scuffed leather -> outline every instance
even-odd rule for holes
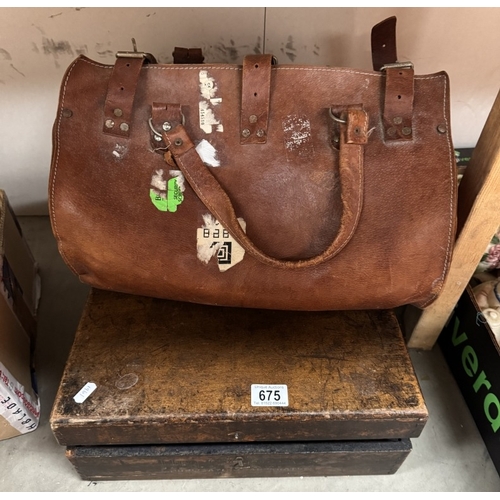
[[[94,287],[156,297],[218,305],[279,309],[316,310],[389,308],[409,303],[423,307],[435,299],[446,277],[455,236],[456,170],[450,129],[448,76],[443,72],[415,77],[411,140],[386,142],[383,116],[385,78],[382,73],[355,69],[284,65],[272,66],[266,144],[240,144],[242,83],[242,66],[223,64],[199,65],[150,65],[141,67],[131,115],[130,136],[120,137],[103,133],[104,108],[113,67],[79,56],[67,70],[61,86],[59,109],[53,131],[53,151],[49,190],[51,222],[62,257],[82,281]],[[230,199],[235,216],[246,221],[246,236],[264,253],[278,260],[299,261],[321,255],[344,229],[342,218],[351,196],[358,196],[361,208],[347,243],[335,256],[312,267],[296,268],[269,266],[247,251],[240,263],[221,273],[214,258],[205,264],[196,255],[196,234],[209,210],[187,180],[177,212],[161,212],[148,199],[152,176],[161,169],[165,176],[177,160],[196,155],[195,145],[205,139],[215,148],[220,167],[202,165]],[[178,104],[186,121],[183,127],[191,144],[183,142],[166,163],[164,145],[152,147],[150,121],[153,103]],[[367,114],[362,126],[366,144],[349,144],[345,136],[340,141],[359,152],[342,156],[335,146],[335,134],[346,133],[328,114],[333,105],[341,112],[351,106]],[[200,94],[200,71],[215,83],[214,103]],[[214,125],[208,133],[200,125],[200,102],[213,113]],[[363,177],[360,185],[352,158],[362,153]],[[436,130],[444,123],[446,134]]]

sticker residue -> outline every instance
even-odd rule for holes
[[[215,97],[217,90],[217,86],[214,78],[209,76],[207,70],[203,70],[199,72],[200,90],[201,94],[205,99],[209,100]]]
[[[217,158],[217,152],[215,148],[207,140],[203,139],[196,147],[196,151],[204,163],[205,164],[212,167],[220,167],[220,162]]]
[[[158,210],[166,212],[176,212],[178,205],[180,205],[184,199],[183,193],[185,189],[183,174],[177,170],[170,170],[169,173],[171,178],[167,180],[164,177],[164,173],[163,168],[155,171],[151,179],[150,198],[153,204]]]
[[[217,120],[212,109],[207,101],[200,101],[199,106],[199,111],[200,127],[204,132],[208,134],[212,133],[214,126],[216,127],[216,130],[221,132],[223,131],[223,127],[219,120]]]
[[[197,229],[197,253],[198,259],[207,264],[212,257],[216,256],[219,269],[222,273],[242,261],[245,251],[239,244],[220,223],[210,214],[203,215],[204,225]],[[243,219],[238,218],[240,225],[245,232],[246,224]]]
[[[223,132],[223,126],[220,121],[216,116],[214,110],[215,107],[221,104],[222,98],[216,96],[218,88],[214,78],[210,76],[206,70],[199,71],[199,83],[201,98],[202,98],[199,103],[199,115],[200,127],[205,133],[209,134],[214,131]]]
[[[287,153],[294,153],[300,156],[309,156],[314,152],[313,148],[311,132],[311,126],[310,121],[307,117],[303,116],[290,115],[285,118],[282,123],[282,127],[284,132],[284,142]]]
[[[115,158],[119,159],[123,158],[123,157],[127,151],[127,147],[123,145],[121,145],[117,143],[112,153]]]

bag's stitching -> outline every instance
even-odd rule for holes
[[[64,108],[64,103],[66,94],[67,86],[71,73],[79,60],[78,58],[69,69],[64,83],[61,101],[61,106],[59,110],[59,116],[57,128],[57,149],[54,167],[54,172],[51,190],[51,208],[54,231],[59,244],[59,250],[62,257],[69,267],[76,275],[80,275],[70,263],[62,247],[62,243],[57,226],[55,208],[55,190],[60,152],[60,132],[62,117],[62,111]]]
[[[444,263],[442,275],[438,279],[441,281],[438,290],[432,295],[433,296],[420,307],[424,308],[434,300],[442,289],[444,284],[444,278],[451,259],[453,242],[452,238],[453,226],[453,208],[455,179],[454,178],[454,170],[453,165],[454,157],[452,154],[452,147],[449,132],[446,139],[448,144],[449,155],[450,183],[451,192],[450,190],[450,212],[448,238],[448,244],[445,262]],[[447,130],[449,130],[446,109],[447,81],[445,77],[443,88],[443,114],[444,120],[447,126]]]
[[[323,68],[291,67],[287,68],[279,67],[277,68],[273,68],[273,71],[299,71],[332,72],[356,74],[366,76],[371,76],[376,78],[380,78],[384,75],[380,74],[360,71],[346,68]],[[228,66],[210,66],[206,65],[194,66],[175,65],[167,66],[150,66],[146,65],[143,69],[150,70],[178,70],[182,71],[191,70],[198,70],[202,69],[207,70],[219,70],[242,71],[242,67]],[[115,65],[107,65],[84,59],[78,59],[76,62],[80,61],[98,67],[108,69],[112,69]],[[414,76],[415,79],[420,80],[426,80],[430,79],[443,78],[445,75],[432,75],[428,76]]]

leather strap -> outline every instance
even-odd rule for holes
[[[371,35],[372,62],[374,71],[380,71],[383,66],[388,64],[397,63],[396,32],[396,24],[397,18],[392,16],[379,23],[372,28]]]
[[[201,64],[204,62],[204,58],[201,48],[191,48],[175,47],[172,55],[174,64]]]
[[[104,133],[126,138],[129,136],[132,118],[133,104],[139,79],[140,71],[147,57],[117,57],[108,85],[108,88],[104,108],[104,116],[103,129]]]
[[[192,188],[207,208],[221,224],[249,254],[264,263],[277,268],[296,269],[318,265],[333,257],[342,250],[354,234],[361,212],[363,200],[363,145],[366,141],[368,118],[364,111],[357,109],[348,109],[345,121],[341,126],[341,133],[339,155],[339,174],[343,207],[340,228],[331,245],[322,253],[312,258],[301,260],[281,260],[268,255],[255,246],[240,226],[233,205],[227,194],[217,180],[203,163],[184,127],[180,125],[170,131],[163,133],[164,139],[175,162]],[[167,162],[172,158],[168,155]]]
[[[253,144],[266,143],[267,139],[270,96],[272,55],[249,55],[244,58],[243,65],[240,129],[240,140],[241,144]]]
[[[386,75],[385,82],[385,93],[384,98],[383,121],[386,141],[403,140],[412,140],[413,136],[412,118],[413,114],[414,88],[414,71],[412,67],[406,67],[402,68],[394,67],[388,67],[384,70]]]
[[[413,112],[414,86],[414,72],[410,63],[397,63],[396,26],[397,18],[392,16],[374,26],[371,33],[372,61],[374,71],[385,71],[385,81],[383,118],[384,132],[386,141],[412,140],[413,136],[412,118]]]

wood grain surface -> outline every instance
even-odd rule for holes
[[[88,299],[53,407],[50,422],[58,442],[63,445],[126,445],[184,443],[392,439],[418,436],[426,423],[428,413],[395,314],[389,311],[299,312],[222,308],[113,293],[93,289]],[[250,401],[251,384],[286,384],[290,403],[285,407],[253,407]],[[73,398],[88,381],[98,387],[83,403],[76,403]]]

